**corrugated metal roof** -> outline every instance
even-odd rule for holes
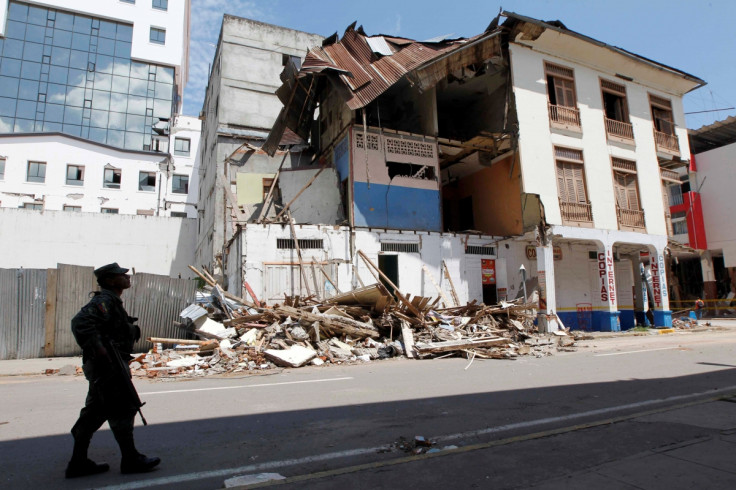
[[[696,130],[689,130],[690,145],[692,153],[696,154],[724,146],[729,144],[736,143],[736,116],[731,116],[722,121],[718,121],[710,125],[702,127]]]

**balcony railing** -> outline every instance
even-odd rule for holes
[[[665,133],[655,130],[654,131],[654,136],[656,145],[658,150],[662,150],[668,152],[673,152],[679,154],[680,152],[678,140],[676,136],[672,134]]]
[[[645,212],[641,211],[632,210],[621,208],[617,206],[617,212],[618,222],[621,226],[637,228],[645,228],[644,213]]]
[[[577,108],[555,105],[548,103],[549,113],[551,122],[563,126],[580,128],[581,125],[580,120],[580,112]]]
[[[633,130],[632,124],[626,122],[610,119],[606,117],[605,122],[606,130],[608,135],[632,140],[634,139]]]
[[[586,222],[593,222],[592,213],[592,207],[590,203],[581,203],[560,201],[560,206],[562,218],[567,221]]]

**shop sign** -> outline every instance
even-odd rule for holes
[[[536,246],[532,245],[527,245],[526,250],[526,257],[531,260],[537,258]],[[553,260],[558,261],[562,260],[563,256],[562,252],[562,248],[559,246],[553,246]]]
[[[496,280],[495,259],[481,259],[482,285],[491,285],[496,284]]]

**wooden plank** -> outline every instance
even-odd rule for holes
[[[233,295],[226,291],[220,291],[225,297],[249,307],[253,308],[257,307],[253,303],[237,296]],[[213,288],[218,284],[211,279],[206,276],[192,265],[188,265],[189,268],[202,279],[204,280],[206,284]]]
[[[326,167],[325,163],[319,170],[303,187],[281,211],[276,217],[275,220],[278,221],[284,213],[288,211],[290,207],[296,200],[307,188],[311,186],[316,179],[322,172]]]
[[[504,345],[511,343],[511,339],[500,337],[490,337],[492,338],[472,339],[465,339],[441,342],[428,342],[416,343],[415,347],[420,354],[444,352],[468,349],[476,347],[486,347]]]
[[[331,278],[324,269],[321,264],[318,264],[319,269],[325,277],[330,284],[332,285],[335,290],[338,295],[340,292],[337,286],[332,280]]]
[[[450,275],[446,264],[444,260],[442,260],[443,271],[445,276],[449,282],[451,289],[451,294],[454,301],[454,306],[460,306],[460,302],[455,289],[454,284]]]
[[[230,182],[227,179],[224,174],[218,173],[219,178],[224,189],[226,197],[236,214],[238,222],[247,222],[248,217],[246,213],[240,207],[237,202],[237,199],[233,193],[230,186],[231,186]],[[249,208],[245,205],[246,209]]]
[[[256,222],[261,222],[266,215],[270,207],[272,195],[274,190],[277,185],[278,181],[281,171],[286,159],[289,155],[289,152],[287,151],[284,156],[280,165],[273,179],[270,187],[262,206],[257,219]]]
[[[171,344],[190,345],[202,345],[210,343],[212,341],[194,340],[180,339],[166,338],[150,337],[146,340],[153,343]]]
[[[308,296],[311,296],[311,290],[307,279],[306,272],[304,269],[304,265],[302,257],[301,250],[298,243],[298,238],[296,234],[295,229],[290,212],[288,215],[288,219],[291,232],[294,242],[297,253],[301,275],[304,282],[307,290]]]
[[[57,269],[48,269],[47,272],[46,298],[44,323],[45,335],[44,356],[49,357],[54,356],[55,346],[56,303],[57,297],[57,283],[58,273]]]
[[[422,267],[425,273],[431,282],[438,291],[446,306],[450,306],[450,302],[433,276],[429,270],[426,265],[423,264]]]
[[[407,357],[412,359],[415,358],[413,332],[410,327],[408,322],[401,320],[401,328],[402,338],[406,355]]]
[[[246,290],[253,300],[256,307],[260,307],[262,306],[260,302],[251,287],[247,281],[243,280],[244,288],[245,286]]]

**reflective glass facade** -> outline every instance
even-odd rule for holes
[[[175,92],[173,68],[131,61],[132,25],[10,1],[5,38],[0,38],[0,133],[23,132],[61,132],[118,147],[135,150],[151,149],[152,126],[162,119],[171,118]]]

